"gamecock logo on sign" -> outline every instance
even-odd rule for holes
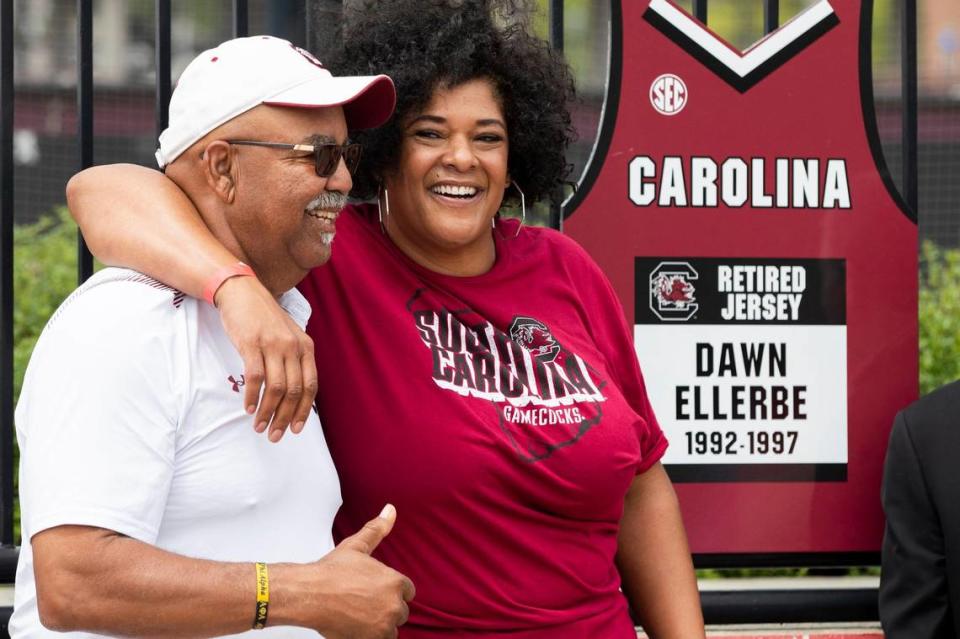
[[[695,295],[696,289],[692,282],[699,278],[697,271],[688,262],[662,262],[650,273],[650,308],[657,317],[664,321],[687,321],[695,314],[699,307]]]

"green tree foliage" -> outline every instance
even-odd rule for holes
[[[18,400],[26,367],[34,347],[48,319],[77,284],[77,230],[64,207],[31,225],[16,226],[14,236],[14,402]],[[20,539],[20,520],[19,497],[16,497],[14,514],[15,539]],[[15,449],[15,468],[19,462],[19,451]],[[14,473],[14,481],[18,483],[18,474]]]
[[[64,207],[34,224],[15,227],[14,240],[14,314],[15,372],[14,393],[15,401],[19,396],[24,372],[32,350],[46,322],[63,300],[77,286],[77,228]]]
[[[942,250],[930,241],[922,246],[919,303],[920,393],[925,394],[946,383],[960,378],[960,250]]]

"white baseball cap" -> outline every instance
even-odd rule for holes
[[[170,101],[168,126],[160,136],[156,157],[159,167],[163,168],[210,131],[260,104],[306,108],[342,106],[348,127],[354,129],[377,127],[387,121],[394,109],[396,99],[393,81],[387,75],[342,77],[334,77],[313,55],[285,40],[269,36],[255,36],[230,40],[197,56],[182,73]]]

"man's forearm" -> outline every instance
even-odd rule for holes
[[[654,639],[691,639],[705,636],[697,586],[678,504],[668,477],[659,463],[635,479],[625,501],[618,542],[617,564],[622,578],[623,589],[634,611],[640,618],[646,632]]]
[[[190,558],[171,553],[105,529],[80,526],[60,526],[40,532],[31,538],[40,623],[56,631],[84,630],[117,636],[156,637],[205,637],[239,633],[252,628],[256,611],[257,575],[254,563],[229,563]],[[298,626],[315,630],[329,639],[384,639],[396,636],[396,627],[405,623],[409,612],[407,603],[416,595],[411,580],[369,556],[389,533],[396,519],[396,510],[389,504],[380,514],[317,561],[303,564],[279,563],[269,565],[269,599],[268,626]]]
[[[253,563],[228,563],[189,558],[171,553],[104,529],[76,526],[62,526],[41,532],[32,538],[40,621],[51,629],[63,631],[81,630],[121,636],[154,637],[203,637],[237,633],[251,629],[254,617],[256,597],[256,575]],[[269,566],[271,592],[270,615],[272,620],[294,620],[284,606],[283,584],[286,573],[294,567],[278,564]]]

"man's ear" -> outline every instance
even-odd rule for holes
[[[205,180],[211,190],[226,204],[232,204],[235,198],[238,168],[237,157],[233,146],[222,140],[215,140],[206,146],[201,156],[201,165]]]

